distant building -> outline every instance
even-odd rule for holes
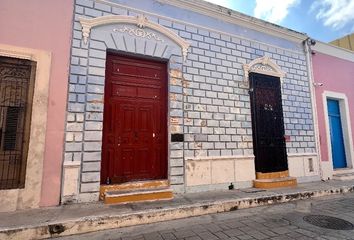
[[[354,51],[354,33],[353,33],[351,34],[350,34],[341,38],[335,40],[331,42],[330,43],[330,44],[343,48],[353,51]]]

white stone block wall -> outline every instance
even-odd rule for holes
[[[161,33],[148,29],[164,39],[164,43],[131,36],[127,33],[115,33],[112,29],[128,24],[116,24],[93,28],[87,45],[83,42],[79,17],[92,18],[107,15],[121,15],[136,16],[142,13],[119,5],[98,3],[91,0],[76,0],[70,72],[65,145],[65,161],[81,161],[78,194],[72,196],[72,201],[94,201],[98,199],[102,138],[103,116],[103,101],[105,77],[105,62],[107,49],[169,60],[169,119],[173,118],[179,124],[169,126],[169,133],[184,133],[185,143],[169,143],[169,179],[173,188],[178,192],[183,192],[187,189],[185,183],[186,159],[227,157],[253,156],[250,99],[247,85],[243,81],[242,65],[255,59],[264,56],[270,57],[286,74],[282,88],[285,134],[290,136],[291,141],[287,143],[287,153],[315,153],[315,144],[310,93],[306,63],[304,52],[300,50],[291,50],[266,44],[232,34],[221,33],[219,29],[211,30],[205,27],[196,25],[144,13],[149,20],[170,29],[191,44],[186,61],[183,61],[180,48],[172,41]]]

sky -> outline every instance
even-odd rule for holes
[[[304,33],[307,33],[310,37],[323,42],[329,42],[354,32],[354,0],[205,0],[215,4],[226,7],[257,18]]]

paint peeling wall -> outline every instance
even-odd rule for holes
[[[76,175],[68,176],[68,181],[63,184],[77,187],[77,193],[67,197],[68,201],[97,201],[100,182],[101,138],[103,111],[103,103],[92,103],[88,99],[102,99],[104,92],[104,82],[106,49],[113,49],[138,55],[153,56],[162,59],[169,59],[169,133],[184,133],[185,143],[169,143],[169,178],[171,185],[176,192],[194,191],[197,184],[199,190],[208,190],[214,187],[224,187],[232,179],[239,182],[241,187],[249,186],[255,177],[254,170],[250,105],[248,86],[244,81],[242,65],[260,57],[269,56],[286,74],[282,88],[285,130],[290,139],[287,143],[287,150],[290,156],[307,154],[316,155],[312,110],[306,60],[301,43],[270,35],[216,19],[212,17],[152,0],[142,1],[133,0],[129,1],[77,0],[75,7],[75,20],[74,25],[67,116],[64,170],[66,164],[76,162]],[[180,50],[167,52],[156,50],[163,47],[174,49],[168,38],[146,27],[146,31],[152,31],[165,40],[166,44],[162,45],[152,39],[148,40],[125,33],[112,32],[114,28],[126,27],[137,27],[122,23],[93,28],[87,45],[84,43],[79,18],[94,18],[107,15],[137,16],[143,14],[148,20],[174,32],[191,44],[186,61],[182,60]],[[208,163],[198,167],[205,169],[205,174],[199,169],[197,174],[201,174],[209,179],[195,179],[189,184],[192,174],[191,169],[203,161]],[[96,132],[96,139],[88,139],[92,132]],[[146,47],[142,49],[140,43],[144,43]],[[234,170],[228,171],[231,164]]]

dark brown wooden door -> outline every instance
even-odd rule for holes
[[[108,177],[111,183],[119,183],[137,180],[161,179],[167,178],[167,105],[167,91],[166,87],[167,77],[167,72],[166,63],[157,62],[149,60],[145,60],[129,57],[121,57],[108,52],[106,67],[106,78],[103,135],[101,182],[106,184]]]
[[[274,172],[288,170],[286,148],[284,133],[284,128],[282,104],[280,80],[279,78],[255,73],[250,73],[250,88],[251,104],[252,120],[253,140],[255,159],[255,163],[256,171],[265,173],[270,172]]]

